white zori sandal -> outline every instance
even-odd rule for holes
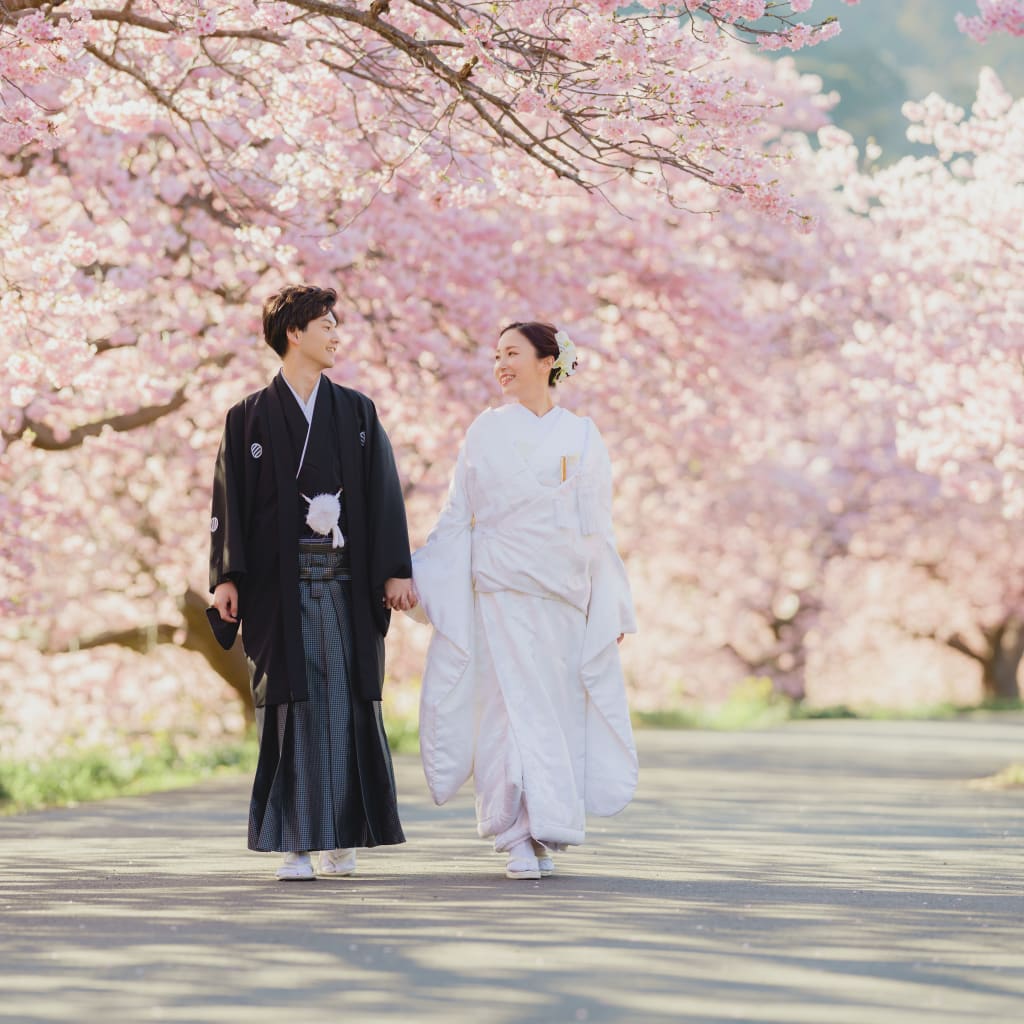
[[[545,845],[535,840],[531,840],[533,851],[537,858],[539,870],[542,877],[549,877],[555,873],[555,866],[549,851]]]
[[[322,851],[319,855],[318,874],[322,876],[347,876],[353,874],[356,869],[356,850],[352,848],[344,849],[339,848],[329,851]]]
[[[533,853],[533,849],[529,840],[525,840],[513,846],[509,851],[505,874],[508,879],[541,879],[541,874],[538,859]]]
[[[311,880],[315,878],[315,874],[309,852],[286,852],[281,866],[277,869],[276,876],[279,880]]]

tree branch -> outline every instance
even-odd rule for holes
[[[179,603],[184,619],[184,631],[183,648],[200,654],[214,671],[226,681],[239,696],[246,716],[251,722],[253,715],[249,675],[246,658],[239,639],[230,650],[225,651],[215,640],[205,616],[205,610],[208,603],[203,595],[190,588],[182,597]],[[87,650],[109,645],[121,646],[145,655],[156,644],[174,643],[174,635],[182,629],[181,624],[156,623],[148,625],[105,631],[80,638],[69,644],[65,650]]]
[[[69,645],[67,650],[87,650],[109,645],[121,646],[140,653],[145,653],[157,644],[172,642],[177,627],[168,623],[161,623],[116,630],[110,630],[78,638]]]
[[[952,636],[945,638],[943,642],[948,646],[982,665],[986,663],[987,659],[984,655],[974,650],[957,634],[953,634]],[[937,639],[935,636],[930,639]]]
[[[187,401],[184,387],[181,387],[168,402],[158,405],[142,407],[131,412],[108,417],[72,428],[66,436],[59,436],[51,425],[26,418],[18,432],[3,435],[5,441],[10,442],[22,438],[28,433],[32,434],[31,446],[48,451],[66,450],[80,446],[87,437],[96,436],[108,427],[116,432],[124,432],[151,424],[182,407]]]

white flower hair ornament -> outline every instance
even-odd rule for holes
[[[307,525],[318,534],[325,536],[331,535],[333,548],[339,548],[344,547],[345,541],[339,526],[341,509],[340,490],[337,494],[323,493],[311,498],[301,495],[309,504],[306,520]]]
[[[561,381],[574,374],[578,363],[576,346],[565,330],[559,330],[555,335],[555,340],[558,345],[559,354],[552,368],[557,371],[556,382]]]

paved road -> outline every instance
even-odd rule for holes
[[[753,1024],[955,1024],[1024,1021],[1024,792],[973,790],[967,781],[1024,758],[1024,718],[932,723],[808,722],[757,733],[648,732],[641,734],[642,786],[634,805],[614,819],[592,821],[591,843],[560,858],[561,876],[539,882],[507,882],[499,858],[475,837],[470,797],[438,810],[429,802],[415,758],[399,758],[398,768],[407,846],[363,854],[358,877],[301,884],[272,881],[273,858],[244,851],[245,781],[219,780],[186,790],[0,820],[0,1019],[28,1022],[416,1022],[501,1024],[599,1022],[749,1022]]]

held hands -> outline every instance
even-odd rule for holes
[[[385,582],[383,604],[393,611],[409,611],[418,605],[418,597],[412,579],[390,578]]]
[[[237,617],[238,613],[239,601],[238,591],[235,583],[229,580],[218,584],[214,591],[212,605],[218,612],[223,621],[233,623],[238,621]]]

